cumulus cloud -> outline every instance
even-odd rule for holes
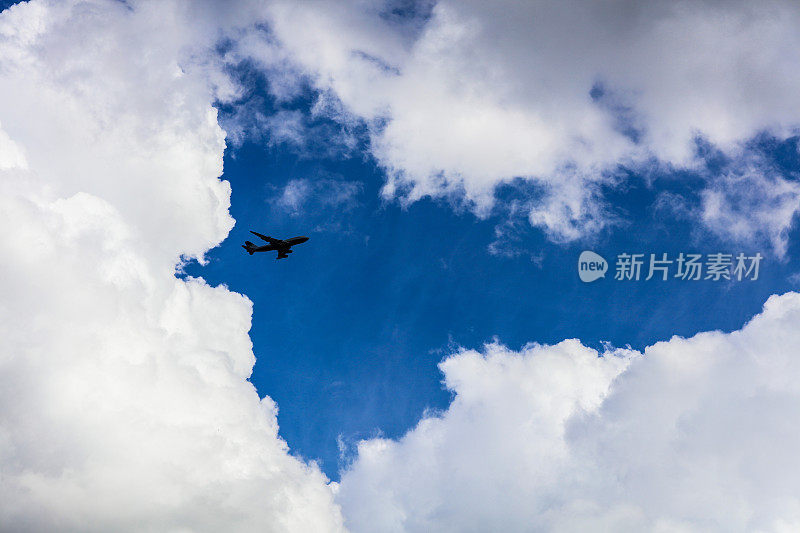
[[[181,257],[201,258],[230,231],[229,184],[219,179],[225,142],[213,101],[238,101],[244,90],[228,79],[222,66],[233,59],[209,53],[222,38],[239,38],[237,52],[272,66],[271,92],[285,101],[299,90],[298,77],[312,80],[321,93],[318,116],[369,123],[373,153],[390,174],[385,193],[412,201],[425,195],[461,195],[481,214],[491,207],[495,185],[521,175],[548,191],[530,207],[530,221],[567,240],[598,218],[595,195],[613,166],[653,156],[676,165],[692,165],[692,139],[699,133],[726,150],[760,130],[788,136],[796,122],[797,9],[790,3],[659,3],[615,4],[510,4],[491,13],[483,2],[446,2],[409,17],[373,4],[145,2],[31,0],[0,14],[0,220],[6,230],[0,239],[0,524],[7,530],[337,531],[343,528],[342,514],[327,479],[314,464],[292,456],[278,434],[275,405],[247,383],[254,360],[249,336],[251,304],[245,297],[196,279],[178,280],[172,274]],[[529,345],[518,354],[498,344],[453,355],[440,365],[454,400],[447,412],[425,418],[401,440],[365,440],[336,490],[354,531],[587,530],[790,530],[800,527],[797,426],[800,294],[774,297],[742,331],[673,339],[640,352],[609,349],[601,354],[572,340],[553,346]],[[780,246],[797,190],[784,176],[732,174],[708,189],[703,212],[711,228],[751,203],[759,208],[747,214]],[[318,184],[301,180],[291,183],[285,205],[301,207]],[[270,130],[280,142],[296,142],[298,130],[286,119]],[[268,21],[275,41],[263,47],[261,21]],[[734,235],[748,237],[752,229],[738,225]]]
[[[440,366],[454,398],[446,412],[425,418],[400,440],[374,439],[360,442],[355,462],[343,474],[339,495],[351,531],[590,531],[788,531],[800,528],[800,481],[797,476],[800,419],[797,412],[800,333],[800,293],[770,297],[763,311],[737,332],[704,332],[688,339],[678,337],[647,347],[644,351],[606,349],[602,354],[572,339],[553,346],[529,345],[517,353],[499,344],[487,345],[482,353],[467,349],[445,359]]]
[[[456,1],[402,5],[394,3],[276,2],[269,9],[272,34],[271,48],[249,41],[245,49],[266,64],[289,61],[321,91],[335,95],[347,113],[370,124],[371,151],[388,173],[384,194],[411,202],[424,196],[458,196],[479,214],[490,213],[496,185],[521,176],[550,190],[543,203],[530,203],[531,223],[546,230],[556,240],[572,240],[607,223],[596,192],[620,164],[633,168],[654,158],[675,167],[695,167],[695,140],[700,136],[724,151],[736,151],[741,143],[764,131],[781,138],[795,134],[800,120],[800,75],[794,67],[798,61],[800,9],[795,2],[780,0],[761,2],[571,2],[549,3]]]
[[[236,93],[206,51],[223,32],[235,29],[234,13],[249,24],[256,7],[183,2],[33,1],[12,7],[0,14],[0,219],[5,230],[0,237],[0,339],[0,529],[11,531],[341,531],[341,516],[325,477],[316,466],[292,456],[279,436],[274,402],[260,397],[248,380],[254,361],[249,335],[251,304],[245,297],[196,279],[178,280],[172,274],[181,256],[201,257],[227,235],[234,222],[228,213],[230,186],[220,179],[225,134],[217,124],[213,99]]]

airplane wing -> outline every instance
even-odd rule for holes
[[[271,244],[276,245],[280,244],[282,242],[281,240],[272,238],[273,237],[266,236],[251,230],[250,232],[265,241]]]
[[[279,251],[278,255],[277,255],[276,259],[287,258],[288,258],[288,254],[285,252]]]

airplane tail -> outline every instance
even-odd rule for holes
[[[254,243],[253,243],[249,241],[245,241],[245,244],[241,246],[251,255],[253,255],[255,246]]]

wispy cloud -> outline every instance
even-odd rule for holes
[[[766,243],[780,258],[785,255],[788,244],[788,232],[793,226],[800,208],[800,181],[795,177],[786,177],[768,164],[758,161],[751,161],[713,178],[706,189],[702,191],[701,220],[711,231],[727,239],[752,245]]]
[[[316,211],[321,209],[345,212],[352,210],[358,203],[358,196],[362,190],[362,184],[358,182],[336,180],[327,178],[310,179],[306,178],[290,180],[280,191],[277,195],[270,199],[270,203],[294,216],[306,215],[309,209]]]

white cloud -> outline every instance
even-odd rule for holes
[[[245,27],[269,17],[286,49],[264,48],[273,66],[293,62],[286,77],[274,81],[273,92],[288,99],[298,76],[309,75],[346,106],[320,105],[332,116],[368,119],[376,156],[393,173],[387,193],[413,198],[463,191],[478,211],[487,209],[496,183],[523,174],[549,187],[551,203],[535,206],[531,220],[564,239],[595,218],[592,195],[606,167],[651,153],[674,164],[691,163],[687,146],[697,130],[725,149],[765,127],[783,136],[796,121],[796,15],[793,4],[708,4],[642,4],[618,17],[617,5],[586,3],[574,11],[549,6],[534,14],[518,3],[488,14],[482,4],[440,2],[429,25],[398,28],[370,5],[292,4],[161,2],[65,2],[33,0],[0,14],[0,221],[6,230],[0,237],[0,525],[11,530],[333,531],[342,529],[342,515],[319,468],[290,455],[278,432],[275,405],[246,382],[254,361],[249,336],[251,303],[242,296],[197,280],[176,281],[172,271],[182,255],[201,257],[231,229],[228,184],[219,180],[225,139],[212,104],[214,98],[235,99],[238,93],[206,50],[223,34],[256,39]],[[627,349],[599,355],[575,340],[512,352],[498,345],[457,354],[441,364],[455,400],[445,414],[426,418],[401,441],[377,439],[361,443],[357,460],[344,475],[338,497],[354,530],[638,530],[791,530],[800,526],[797,426],[800,294],[770,298],[763,313],[737,333],[714,332],[657,344],[641,355]],[[632,143],[613,116],[585,96],[599,79],[634,110],[643,145]],[[761,176],[763,195],[796,191],[779,179]],[[708,202],[709,224],[726,219]],[[781,241],[783,222],[767,228]],[[725,183],[723,200],[738,208]]]
[[[757,162],[750,162],[740,168],[732,169],[710,179],[708,187],[701,194],[700,218],[706,227],[724,238],[754,246],[766,242],[778,256],[785,256],[788,244],[788,233],[800,208],[800,183],[795,179],[788,179],[768,165]]]
[[[789,243],[789,233],[795,225],[797,215],[800,210],[800,184],[796,176],[781,169],[761,155],[745,154],[714,166],[714,171],[703,171],[704,186],[695,191],[681,194],[665,191],[659,193],[653,207],[662,218],[681,219],[693,222],[726,242],[734,242],[753,251],[761,251],[774,254],[778,258],[785,258]],[[695,232],[695,238],[709,234]]]
[[[249,338],[251,303],[241,295],[194,280],[176,280],[172,272],[181,255],[200,257],[227,235],[234,222],[228,213],[230,186],[220,179],[225,135],[216,122],[213,97],[234,90],[210,61],[206,48],[239,20],[253,22],[249,6],[182,2],[70,2],[34,0],[3,12],[0,16],[0,217],[4,231],[0,237],[0,339],[0,529],[18,531],[341,531],[341,516],[325,477],[317,467],[292,456],[278,434],[275,404],[246,381],[255,362]]]
[[[490,212],[495,185],[521,175],[551,189],[548,203],[531,205],[531,222],[544,228],[557,240],[568,240],[604,225],[604,211],[592,206],[600,200],[593,191],[619,163],[634,166],[654,158],[676,166],[694,166],[694,139],[700,135],[723,150],[735,152],[742,142],[765,130],[781,138],[795,133],[800,122],[800,75],[794,67],[800,59],[800,8],[796,2],[777,0],[762,2],[593,2],[541,3],[444,0],[437,2],[425,24],[419,16],[405,22],[389,14],[391,7],[367,2],[276,2],[270,9],[273,34],[284,47],[281,54],[250,41],[248,53],[298,64],[297,72],[310,76],[318,88],[338,96],[347,112],[371,124],[372,151],[390,175],[384,193],[410,201],[426,196],[461,196],[479,214]]]
[[[357,197],[361,190],[361,184],[357,182],[345,181],[328,178],[319,178],[315,179],[302,178],[291,180],[283,187],[279,195],[272,200],[273,204],[295,216],[303,215],[310,206],[315,212],[324,209],[333,209],[340,212],[350,210],[356,205]]]
[[[280,110],[268,115],[263,112],[264,102],[258,98],[243,104],[236,104],[236,111],[230,116],[224,116],[222,124],[226,131],[228,140],[237,148],[246,140],[262,142],[272,148],[276,147],[294,152],[298,157],[338,158],[352,154],[358,145],[358,138],[350,131],[348,127],[322,121],[312,112],[310,116],[298,110]]]
[[[600,354],[572,339],[553,346],[530,345],[518,353],[493,343],[481,353],[463,350],[441,363],[447,386],[455,395],[447,412],[426,418],[400,440],[376,439],[360,442],[357,459],[343,475],[339,495],[351,531],[587,531],[788,531],[800,528],[799,429],[800,385],[795,378],[800,370],[800,294],[792,293],[769,298],[763,312],[737,332],[705,332],[688,339],[678,337],[648,347],[643,354],[628,349]]]

